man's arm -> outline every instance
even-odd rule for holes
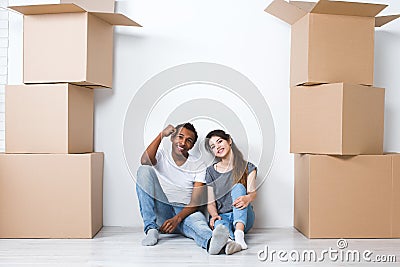
[[[160,231],[166,233],[172,233],[179,224],[180,223],[188,216],[193,213],[197,211],[199,206],[200,206],[202,197],[203,196],[204,184],[200,182],[194,182],[194,185],[190,203],[183,208],[181,212],[174,216],[173,218],[166,220],[160,228]]]
[[[166,137],[170,135],[175,131],[175,127],[171,125],[169,125],[161,132],[157,136],[151,143],[143,153],[141,157],[141,164],[144,165],[157,165],[156,154],[163,137]]]

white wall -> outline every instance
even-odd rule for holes
[[[112,90],[97,90],[95,94],[95,150],[105,152],[104,182],[104,225],[142,226],[133,182],[124,159],[122,138],[125,114],[131,100],[142,86],[152,77],[167,69],[181,64],[195,62],[209,62],[221,64],[234,69],[246,76],[258,87],[269,106],[274,120],[276,138],[274,162],[268,178],[259,189],[256,205],[256,227],[291,226],[293,219],[293,158],[289,152],[289,75],[290,27],[262,10],[272,1],[206,0],[201,1],[187,0],[131,0],[117,2],[117,11],[123,13],[143,25],[143,29],[118,27],[115,34],[114,86]],[[386,87],[386,96],[385,151],[400,151],[400,80],[397,69],[400,61],[400,21],[395,21],[381,29],[377,29],[376,42],[375,86]],[[10,14],[9,84],[22,83],[21,18],[15,14]],[[375,1],[377,3],[393,3],[384,13],[400,13],[400,1]],[[159,129],[152,128],[148,132],[155,132]],[[268,168],[261,163],[259,168]],[[159,114],[162,119],[166,114]],[[263,146],[257,143],[252,146]],[[134,147],[130,149],[142,150]]]

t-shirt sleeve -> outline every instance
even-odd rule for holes
[[[206,183],[206,179],[205,178],[206,174],[206,170],[204,168],[203,171],[196,173],[195,180],[195,182],[200,182],[204,184]]]
[[[156,156],[155,156],[157,163],[155,166],[159,165],[159,161],[160,163],[163,159],[163,153],[162,149],[158,149],[156,153]]]
[[[205,178],[207,185],[210,185],[212,182],[212,178],[210,172],[210,168],[209,166],[206,170]]]
[[[248,163],[247,165],[248,169],[248,170],[249,175],[252,171],[257,170],[257,168],[253,163],[249,162]]]

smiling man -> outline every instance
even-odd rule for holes
[[[192,149],[199,136],[191,123],[184,123],[176,126],[168,125],[152,142],[144,152],[141,158],[141,165],[138,170],[136,189],[146,236],[142,241],[143,246],[152,246],[157,244],[159,237],[159,233],[179,233],[194,240],[200,246],[206,249],[211,254],[218,254],[228,241],[229,233],[227,227],[220,227],[211,231],[203,214],[198,209],[202,202],[203,190],[205,183],[205,165],[188,153]],[[170,136],[172,152],[168,153],[160,147],[162,139]]]

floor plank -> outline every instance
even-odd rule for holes
[[[179,266],[283,266],[318,266],[324,265],[333,266],[378,266],[376,262],[366,263],[361,257],[360,262],[332,260],[326,254],[323,262],[305,261],[295,262],[289,258],[289,253],[302,253],[306,250],[315,250],[317,257],[324,250],[334,249],[339,251],[336,239],[325,239],[309,240],[292,228],[282,228],[254,229],[245,236],[249,249],[232,255],[210,255],[203,249],[197,246],[193,240],[177,235],[162,235],[158,244],[153,247],[143,247],[140,242],[144,235],[141,229],[125,227],[104,227],[94,239],[0,239],[0,266],[134,266],[158,267]],[[372,252],[371,259],[378,255],[392,255],[396,257],[396,263],[378,263],[383,266],[400,266],[400,239],[348,239],[348,247],[342,251],[357,250],[361,253],[368,249]],[[258,258],[258,252],[267,248],[269,252],[275,250],[274,258],[269,257],[264,262]],[[279,250],[286,252],[287,262],[282,262],[277,255]]]

